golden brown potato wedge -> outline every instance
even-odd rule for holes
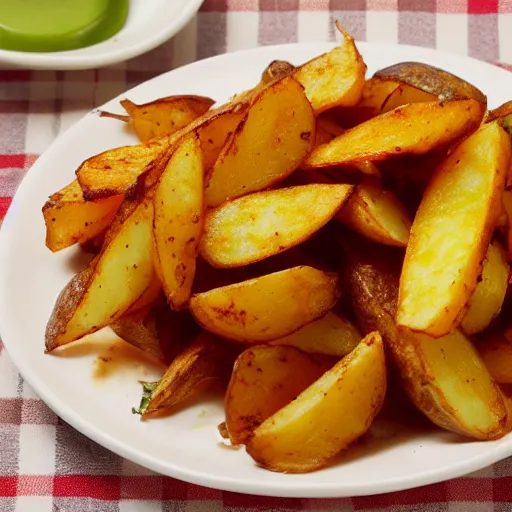
[[[171,135],[133,146],[112,149],[95,156],[83,162],[76,172],[85,200],[93,200],[110,196],[115,194],[132,193],[136,187],[141,175],[149,174],[150,180],[145,186],[150,186],[156,182],[162,169],[158,164],[165,159],[166,151],[172,150],[172,146],[183,136],[197,130],[202,145],[204,168],[209,168],[215,161],[228,136],[235,130],[249,105],[241,101],[233,102],[209,111],[182,129],[177,131]]]
[[[512,384],[512,331],[507,330],[503,332],[491,332],[476,343],[476,347],[485,365],[495,381],[501,384]]]
[[[357,327],[347,319],[329,310],[325,315],[287,336],[269,342],[269,345],[289,345],[297,348],[305,352],[315,354],[322,354],[330,356],[343,357],[352,351],[357,345],[361,341],[362,337]]]
[[[317,57],[297,68],[292,76],[304,86],[305,92],[316,114],[336,106],[352,106],[359,102],[363,89],[366,66],[355,45],[354,39],[338,27],[344,38],[341,44],[327,53]]]
[[[399,372],[404,387],[415,405],[433,422],[443,428],[477,439],[496,439],[507,433],[507,411],[503,396],[471,343],[459,330],[438,339],[397,329],[395,321],[398,293],[398,286],[402,255],[395,249],[360,242],[348,244],[349,258],[345,268],[354,305],[360,325],[367,332],[379,330]]]
[[[284,251],[304,241],[330,221],[350,195],[353,189],[351,185],[312,184],[299,187],[291,187],[251,194],[228,202],[209,212],[206,217],[204,234],[201,240],[201,254],[213,267],[235,267],[250,264]]]
[[[447,71],[424,63],[416,62],[402,62],[380,70],[375,73],[374,77],[384,81],[390,81],[409,86],[416,89],[432,95],[441,101],[445,101],[463,99],[472,99],[482,103],[485,107],[487,103],[487,97],[476,87],[457,76]]]
[[[194,131],[180,140],[171,156],[157,185],[154,197],[154,256],[155,268],[169,303],[173,309],[181,309],[186,305],[190,297],[194,278],[199,242],[203,228],[204,211],[203,163],[200,142]]]
[[[255,429],[247,444],[247,452],[262,466],[273,471],[293,473],[302,473],[319,469],[329,463],[331,459],[368,430],[383,404],[386,392],[386,369],[384,351],[381,336],[377,332],[369,335],[349,354],[304,391],[293,401],[271,416]]]
[[[267,84],[285,77],[292,73],[296,68],[290,63],[286,61],[278,60],[273,60],[265,69],[262,74],[261,81],[263,84]]]
[[[47,352],[85,336],[115,321],[135,302],[148,287],[154,278],[152,255],[152,204],[148,201],[140,201],[134,200],[135,204],[122,207],[105,238],[103,250],[88,267],[72,279],[59,296],[46,329],[46,348]]]
[[[336,275],[323,272],[307,266],[300,266],[230,285],[193,295],[190,301],[190,310],[200,325],[206,329],[224,338],[247,343],[254,343],[267,341],[288,335],[324,314],[333,307],[338,298],[338,279]]]
[[[237,358],[225,397],[226,424],[232,445],[243,444],[256,428],[266,419],[293,400],[332,366],[332,362],[321,361],[293,347],[287,346],[256,346],[246,350]]]
[[[111,149],[94,156],[84,161],[76,171],[77,179],[83,192],[83,196],[86,201],[92,201],[116,195],[133,193],[139,176],[174,140],[173,136],[135,145]]]
[[[397,321],[398,325],[434,336],[444,336],[457,327],[463,317],[465,308],[476,287],[482,264],[501,211],[501,200],[510,159],[510,139],[504,130],[496,123],[488,123],[454,149],[438,168],[430,181],[414,220],[401,276]]]
[[[481,276],[474,292],[470,299],[468,308],[461,324],[461,328],[464,333],[469,336],[481,332],[489,326],[493,319],[499,315],[504,301],[508,285],[510,269],[504,251],[499,242],[495,241],[489,245]]]
[[[302,165],[306,168],[317,168],[363,161],[379,161],[396,155],[423,154],[434,149],[447,146],[467,136],[479,126],[486,108],[476,100],[461,100],[444,103],[433,102],[409,104],[376,117],[345,132],[328,143],[315,148]]]
[[[216,382],[224,380],[230,374],[234,359],[232,354],[225,345],[208,333],[203,332],[196,337],[194,341],[179,354],[175,358],[152,393],[148,404],[142,415],[143,419],[146,419],[171,413],[177,407],[193,396],[203,391],[210,385]]]
[[[291,77],[285,77],[263,89],[256,97],[246,115],[222,150],[211,171],[206,191],[206,199],[208,207],[215,207],[229,199],[238,197],[276,184],[284,179],[294,171],[311,149],[315,138],[315,120],[313,111],[301,85]]]
[[[215,101],[206,97],[188,95],[164,97],[145,104],[136,104],[128,99],[122,99],[120,103],[129,116],[113,116],[128,122],[141,142],[145,142],[155,138],[165,137],[183,128],[208,111]],[[108,113],[101,114],[108,117]]]
[[[46,245],[51,251],[56,252],[77,243],[84,243],[92,239],[104,231],[110,223],[123,200],[123,196],[114,196],[93,202],[85,201],[79,183],[75,180],[51,196],[42,209],[46,227]]]
[[[408,242],[412,222],[408,213],[393,192],[384,189],[381,184],[375,181],[366,181],[356,186],[352,194],[336,218],[355,231],[376,242],[399,247],[406,247]]]

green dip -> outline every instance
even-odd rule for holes
[[[53,52],[77,49],[93,45],[112,37],[122,29],[126,21],[129,7],[129,0],[0,0],[0,49],[33,52]]]

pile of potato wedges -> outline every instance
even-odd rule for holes
[[[205,96],[173,96],[138,105],[126,99],[121,102],[127,115],[101,114],[129,124],[141,143],[103,152],[84,161],[76,171],[76,179],[50,197],[43,208],[49,250],[59,251],[77,243],[95,255],[90,264],[73,278],[58,297],[46,331],[46,352],[52,352],[106,327],[168,368],[158,383],[146,383],[139,412],[145,420],[169,414],[213,383],[224,383],[226,420],[218,429],[234,445],[243,445],[257,463],[272,471],[307,472],[322,468],[368,431],[386,399],[394,400],[389,378],[398,379],[414,405],[437,426],[470,438],[489,441],[506,435],[512,427],[506,384],[512,384],[512,305],[509,267],[512,260],[512,188],[511,150],[512,102],[488,112],[485,93],[455,75],[423,63],[398,63],[367,78],[365,64],[351,36],[342,32],[343,41],[329,52],[305,63],[272,62],[262,73],[261,81],[221,106]]]

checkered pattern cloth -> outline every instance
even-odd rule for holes
[[[217,54],[266,44],[334,40],[333,20],[337,19],[358,40],[426,46],[486,60],[505,67],[512,64],[512,0],[206,0],[198,16],[173,39],[150,53],[107,69],[62,72],[14,70],[0,71],[0,219],[4,215],[19,183],[32,164],[57,136],[81,118],[84,113],[143,81],[170,69]],[[115,455],[81,435],[51,412],[17,373],[0,341],[0,512],[179,511],[279,511],[283,510],[344,511],[362,510],[404,512],[421,511],[480,512],[512,511],[512,460],[504,461],[465,478],[413,490],[374,497],[332,500],[264,498],[206,489],[155,474]]]

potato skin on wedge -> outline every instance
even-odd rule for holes
[[[383,345],[379,333],[375,332],[370,334],[347,356],[339,362],[299,395],[295,400],[275,413],[254,430],[246,445],[247,451],[256,461],[265,468],[274,471],[293,473],[302,473],[316,470],[328,464],[331,459],[368,430],[382,406],[386,391],[386,369]]]
[[[148,200],[125,201],[111,227],[107,233],[102,251],[88,267],[72,279],[58,297],[51,317],[47,325],[45,339],[47,352],[94,332],[116,320],[143,294],[154,278],[152,255],[152,223],[153,211],[152,204]]]
[[[319,168],[365,161],[379,161],[398,155],[414,154],[419,155],[440,147],[445,147],[467,136],[479,126],[485,112],[485,106],[474,100],[457,100],[444,103],[433,102],[429,103],[416,103],[403,106],[369,120],[345,132],[328,143],[315,148],[302,164],[306,168]]]
[[[315,120],[313,110],[300,83],[292,77],[286,77],[267,86],[254,98],[248,111],[221,151],[209,175],[206,191],[206,200],[208,208],[218,206],[227,200],[267,188],[282,181],[294,171],[311,149],[315,139]]]
[[[304,241],[326,224],[333,217],[350,195],[353,189],[352,185],[322,184],[299,186],[256,193],[230,201],[211,211],[206,216],[204,233],[201,242],[201,255],[214,267],[226,268],[247,265],[282,252]]]
[[[237,358],[226,394],[225,399],[226,423],[232,445],[244,444],[254,429],[270,416],[292,401],[305,389],[319,378],[332,367],[334,361],[315,358],[291,346],[256,346],[246,350]]]
[[[146,419],[171,413],[177,407],[196,394],[202,391],[215,382],[226,378],[230,373],[232,364],[234,360],[233,354],[228,351],[222,342],[216,339],[210,333],[202,332],[194,340],[191,344],[175,357],[157,386],[152,393],[148,404],[142,416]]]
[[[401,62],[378,71],[372,76],[384,81],[391,81],[407,85],[434,96],[443,101],[463,99],[473,99],[487,106],[487,98],[479,89],[457,76],[447,71],[424,63],[416,62]]]
[[[153,201],[154,209],[153,231],[154,235],[154,263],[157,274],[161,280],[162,286],[171,307],[178,310],[186,306],[190,297],[195,273],[197,254],[204,221],[204,211],[203,162],[200,142],[196,133],[192,132],[180,140],[166,165],[157,185]]]
[[[254,344],[286,336],[324,314],[334,306],[339,296],[337,275],[324,272],[308,266],[299,266],[238,283],[225,286],[193,295],[190,301],[190,309],[197,322],[204,328],[226,339]]]
[[[437,169],[429,183],[415,217],[401,275],[397,322],[400,326],[437,337],[448,334],[462,321],[464,310],[474,291],[491,238],[501,212],[501,201],[511,154],[510,140],[505,131],[496,123],[490,123],[485,125],[455,148]]]
[[[346,249],[348,256],[346,270],[354,307],[361,327],[368,332],[378,329],[399,372],[402,384],[415,405],[434,423],[443,428],[472,438],[484,440],[500,438],[509,431],[507,407],[502,393],[494,382],[471,342],[458,331],[438,339],[398,329],[395,322],[398,292],[398,284],[402,257],[396,249],[379,247],[360,240],[357,244],[352,242]]]

